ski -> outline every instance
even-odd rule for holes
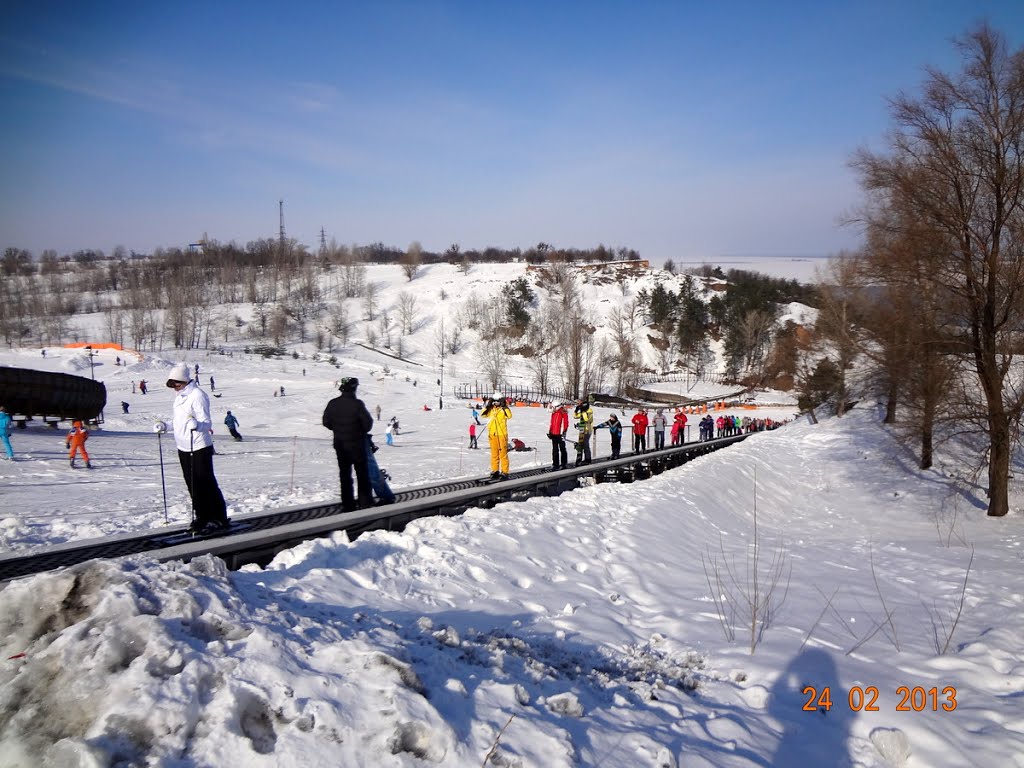
[[[183,531],[155,537],[153,541],[163,546],[170,546],[233,535],[248,530],[253,526],[249,523],[229,521],[228,527],[224,529],[219,529],[206,533],[194,533]]]

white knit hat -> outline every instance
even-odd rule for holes
[[[189,382],[191,378],[188,366],[184,363],[177,363],[171,370],[168,376],[167,386],[171,386],[171,382]]]

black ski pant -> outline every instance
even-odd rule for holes
[[[334,448],[336,452],[338,463],[342,504],[344,511],[352,511],[358,508],[364,508],[372,505],[372,487],[370,482],[369,471],[365,447],[335,443]],[[352,469],[355,470],[358,499],[358,507],[353,491]]]
[[[555,468],[563,468],[567,467],[567,449],[564,435],[551,435],[552,447],[552,466]]]
[[[634,433],[633,444],[633,448],[634,452],[644,452],[646,449],[646,435]]]
[[[227,523],[226,503],[215,476],[213,466],[214,446],[209,446],[190,452],[178,450],[179,460],[186,485],[192,498],[196,525],[202,525],[208,523]]]
[[[621,449],[621,434],[619,435],[612,435],[610,440],[611,446],[611,458],[615,459],[619,458]]]
[[[229,432],[233,438],[237,441],[242,441],[242,437],[235,427],[229,427]]]

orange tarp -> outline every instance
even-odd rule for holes
[[[119,351],[123,350],[122,345],[114,343],[88,343],[82,342],[80,343],[71,343],[63,345],[66,348],[81,348],[90,347],[93,349],[111,349]]]

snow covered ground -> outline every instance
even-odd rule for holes
[[[952,456],[921,473],[866,406],[815,426],[799,421],[638,484],[597,486],[449,518],[422,519],[401,533],[374,532],[349,543],[342,534],[283,552],[268,568],[228,572],[212,557],[185,564],[98,561],[12,583],[0,592],[0,766],[518,766],[522,768],[684,766],[1024,766],[1024,621],[1022,487],[1015,481],[1010,517],[987,519]],[[362,349],[339,356],[339,367],[300,359],[265,360],[244,354],[187,356],[216,381],[215,423],[230,409],[241,420],[242,444],[219,435],[215,465],[231,514],[337,498],[336,464],[320,417],[340,375],[357,375],[368,407],[382,406],[378,457],[400,487],[487,472],[487,452],[467,450],[469,410],[448,396],[441,411],[432,373],[380,372],[380,358]],[[159,450],[163,447],[168,521],[186,522],[189,509],[170,440],[159,444],[151,423],[168,416],[171,392],[162,385],[173,358],[147,357],[123,367],[102,351],[93,373],[109,387],[105,424],[88,442],[95,469],[68,468],[62,434],[37,425],[13,432],[16,462],[0,462],[0,549],[11,551],[165,524]],[[512,455],[513,469],[549,462],[544,409],[516,408],[511,432],[540,451]],[[82,352],[30,349],[0,353],[0,364],[90,374]],[[772,615],[752,655],[750,599]],[[383,423],[394,414],[404,427],[393,449],[383,446]],[[756,413],[789,419],[793,406],[780,405]],[[151,393],[132,395],[130,383],[144,377]]]

